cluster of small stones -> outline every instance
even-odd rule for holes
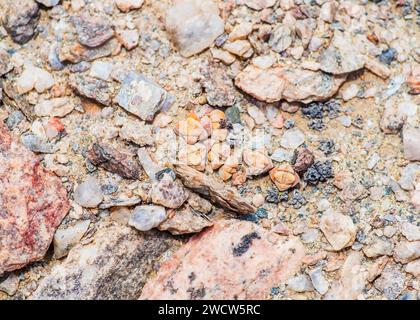
[[[0,163],[0,182],[24,175],[31,167],[24,163],[36,164],[36,169],[20,181],[19,189],[9,186],[0,197],[0,230],[25,229],[25,238],[39,243],[24,243],[32,249],[24,255],[10,251],[17,246],[11,232],[0,243],[0,299],[153,299],[229,299],[237,291],[245,299],[420,299],[420,81],[419,12],[414,1],[193,0],[163,1],[127,0],[0,0],[0,134],[0,157],[8,160]],[[38,181],[53,179],[59,192],[42,188]],[[17,159],[22,152],[21,165],[10,163],[10,154]],[[48,197],[48,208],[41,207],[42,196]],[[28,228],[24,222],[31,216],[34,222]],[[262,270],[269,271],[270,277],[261,277]],[[51,244],[53,255],[44,255]],[[234,273],[223,266],[235,265]],[[34,189],[39,199],[28,194]]]

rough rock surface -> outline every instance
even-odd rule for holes
[[[353,223],[350,217],[333,211],[329,211],[322,216],[320,223],[320,228],[329,242],[336,251],[338,251],[348,246],[352,245],[355,239],[356,233],[356,228]]]
[[[122,108],[146,121],[152,121],[156,113],[169,103],[171,98],[166,91],[150,80],[139,74],[132,72],[125,77],[121,88],[116,98],[116,101]]]
[[[168,10],[166,17],[166,27],[168,31],[172,36],[176,45],[184,57],[189,57],[202,51],[208,48],[219,35],[223,33],[224,29],[224,22],[219,16],[217,5],[211,0],[204,1],[196,0],[181,0]]]
[[[153,268],[154,262],[174,243],[163,233],[158,234],[153,232],[141,234],[132,228],[114,224],[110,224],[96,233],[92,242],[86,245],[80,244],[73,248],[64,262],[55,266],[50,274],[43,279],[31,297],[35,300],[50,300],[63,299],[67,300],[78,299],[98,299],[102,300],[119,299],[135,299],[139,296],[140,291]]]
[[[43,169],[39,159],[35,155],[13,139],[5,126],[0,122],[0,205],[1,211],[0,228],[1,232],[0,243],[0,274],[21,268],[29,263],[43,258],[52,240],[55,230],[69,210],[69,204],[66,191],[57,177]]]
[[[118,151],[111,147],[104,144],[94,143],[88,153],[88,158],[91,163],[95,165],[103,168],[106,170],[117,174],[124,178],[131,179],[138,179],[140,172],[140,168],[137,163],[130,159],[129,155]]]
[[[268,296],[272,287],[284,281],[299,270],[304,254],[304,248],[297,238],[286,238],[273,234],[250,222],[228,220],[215,223],[213,227],[193,238],[162,265],[156,277],[149,280],[143,289],[140,299],[262,299]]]
[[[11,36],[14,41],[19,44],[23,44],[29,41],[35,34],[35,29],[38,23],[39,17],[39,6],[35,1],[31,0],[17,0],[15,1],[9,1],[7,4],[6,12],[4,16],[4,27],[8,32]]]
[[[175,165],[175,173],[180,177],[184,185],[189,188],[207,198],[212,202],[224,208],[241,214],[250,213],[255,211],[254,207],[247,202],[233,189],[226,186],[217,180],[185,165]]]

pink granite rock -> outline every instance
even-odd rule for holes
[[[268,296],[271,288],[279,285],[297,272],[301,266],[304,255],[304,248],[300,241],[296,238],[283,237],[268,231],[251,222],[231,220],[217,221],[213,227],[207,229],[191,239],[187,244],[182,247],[168,260],[161,267],[156,277],[148,280],[139,299],[262,299]]]
[[[0,274],[21,268],[31,262],[42,259],[50,244],[56,229],[70,208],[66,191],[57,177],[43,169],[38,158],[21,144],[15,142],[4,125],[0,121]]]

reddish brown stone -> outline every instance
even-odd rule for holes
[[[110,172],[115,173],[126,179],[138,179],[140,171],[140,166],[132,160],[128,154],[122,153],[111,147],[107,146],[103,144],[94,143],[88,153],[88,158],[95,166],[99,166]]]
[[[68,211],[70,206],[67,197],[66,191],[57,177],[43,169],[38,158],[23,146],[13,140],[5,126],[0,121],[0,275],[5,272],[21,268],[31,262],[42,259],[50,244],[56,229]]]
[[[304,256],[304,248],[299,239],[292,237],[283,237],[267,231],[252,222],[232,220],[223,220],[215,223],[213,227],[207,229],[191,239],[187,244],[182,247],[168,260],[161,267],[156,277],[149,280],[143,289],[140,299],[262,299],[267,298],[272,288],[285,281],[299,270]]]

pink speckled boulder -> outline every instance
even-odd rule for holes
[[[22,145],[14,141],[6,127],[0,121],[0,275],[7,271],[19,269],[31,262],[42,259],[48,249],[56,229],[69,210],[69,204],[66,191],[59,178],[43,169],[37,156]]]
[[[304,248],[299,239],[291,237],[283,237],[270,232],[251,222],[232,220],[218,221],[210,228],[194,237],[162,265],[156,276],[148,281],[143,289],[140,299],[264,299],[269,295],[272,287],[276,287],[298,271],[301,265],[304,254]]]

